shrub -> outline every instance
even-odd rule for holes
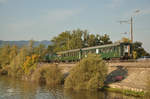
[[[48,64],[50,65],[45,65],[40,67],[36,70],[34,71],[32,75],[32,79],[31,80],[41,84],[54,85],[61,84],[62,78],[63,77],[61,71],[58,67],[59,66],[52,64]]]
[[[26,56],[26,59],[23,65],[23,68],[25,75],[29,75],[33,73],[32,72],[36,69],[39,57],[40,56],[34,54],[31,56]]]
[[[93,54],[88,54],[88,57],[85,58],[80,61],[70,72],[69,76],[66,78],[65,83],[65,88],[74,89],[95,89],[93,90],[101,88],[104,86],[104,82],[107,74],[107,66],[105,62],[101,59],[99,55]]]
[[[14,56],[14,57],[11,61],[9,65],[10,70],[9,68],[8,73],[8,75],[14,77],[22,77],[23,73],[24,75],[23,65],[26,59],[26,55],[27,56],[29,52],[27,50],[26,46],[25,46],[21,48],[16,56]]]

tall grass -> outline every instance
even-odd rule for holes
[[[52,85],[56,85],[61,84],[61,83],[63,76],[60,69],[57,65],[51,64],[47,65],[44,65],[39,68],[33,72],[32,77],[32,79],[31,80],[36,82],[40,84]]]
[[[92,89],[96,90],[103,87],[104,86],[104,82],[107,74],[107,66],[103,60],[101,59],[99,55],[93,54],[88,54],[88,57],[85,58],[80,61],[71,71],[68,77],[66,78],[65,83],[65,88],[74,89]]]

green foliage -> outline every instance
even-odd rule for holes
[[[142,46],[142,43],[140,42],[134,42],[132,46],[133,48],[133,52],[134,50],[137,54],[137,58],[141,57],[142,56],[149,56],[150,54],[146,52]]]
[[[15,77],[21,77],[24,73],[23,69],[23,65],[26,59],[26,57],[29,53],[27,49],[27,47],[23,47],[23,49],[22,47],[16,57],[15,56],[13,60],[12,58],[10,65],[9,64],[10,70],[8,71],[8,75]]]
[[[103,36],[91,34],[89,34],[87,30],[83,30],[77,29],[76,30],[68,31],[63,32],[56,37],[55,37],[51,40],[53,43],[53,48],[54,48],[53,52],[68,50],[73,49],[81,48],[85,47],[89,47],[98,45],[111,44],[112,42],[107,34],[103,35]],[[51,47],[52,49],[52,46]]]
[[[136,59],[137,57],[137,52],[136,51],[132,51],[133,59]]]
[[[7,72],[9,76],[17,77],[28,76],[36,69],[37,65],[37,63],[43,59],[45,58],[42,58],[46,55],[47,51],[47,50],[43,44],[42,46],[42,44],[36,47],[34,47],[34,42],[35,41],[31,40],[28,45],[29,46],[25,46],[21,48],[19,48],[15,45],[12,46],[6,45],[1,48],[0,49],[0,69],[2,70],[0,70],[3,74],[7,74]]]
[[[46,65],[42,66],[35,71],[32,76],[32,80],[36,82],[42,84],[40,83],[44,84],[51,85],[56,85],[61,84],[62,78],[63,76],[61,71],[60,68],[59,69],[57,65],[49,64],[51,65]]]
[[[53,42],[54,46],[54,51],[56,52],[62,50],[67,50],[68,49],[68,45],[69,41],[71,34],[70,36],[70,31],[64,31],[66,32],[62,32],[62,33],[57,36],[59,37],[54,37],[51,41]]]
[[[111,41],[109,35],[105,34],[102,36],[100,36],[101,44],[101,45],[110,44],[113,42]]]
[[[91,34],[90,36],[89,34],[88,41],[88,45],[89,47],[97,45],[96,44],[95,35]]]
[[[107,74],[107,69],[108,71],[106,63],[101,59],[99,55],[93,54],[88,54],[88,57],[85,58],[80,61],[70,72],[69,76],[66,78],[65,83],[65,88],[74,89],[95,89],[93,90],[101,88],[105,85],[104,84],[105,78]]]
[[[139,92],[125,89],[113,88],[104,88],[104,90],[114,92],[121,93],[125,95],[139,97],[143,97],[145,93],[143,92],[145,91],[141,91]]]
[[[41,44],[40,45],[34,48],[34,54],[38,55],[39,57],[39,61],[43,61],[43,60],[45,56],[47,52],[48,54],[48,49],[46,49],[45,45]]]
[[[2,68],[10,64],[10,55],[9,57],[11,49],[10,45],[6,45],[2,47],[0,54],[0,63]]]

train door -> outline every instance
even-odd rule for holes
[[[124,58],[129,58],[130,56],[130,45],[124,45]]]

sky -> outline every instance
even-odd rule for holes
[[[122,23],[121,25],[119,21],[130,20],[131,16],[133,17],[133,33],[134,41],[139,41],[143,43],[143,46],[149,53],[150,51],[150,0],[0,0],[0,40],[27,40],[50,40],[54,37],[58,35],[62,32],[68,30],[73,30],[79,28],[83,30],[87,29],[91,34],[101,34],[99,35],[107,34],[110,36],[111,40],[115,42],[115,41],[119,40],[123,37],[130,37],[130,23]],[[139,13],[135,13],[138,9]],[[127,32],[127,34],[123,33]]]

